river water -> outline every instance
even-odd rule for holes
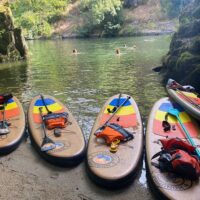
[[[165,90],[160,82],[160,78],[158,74],[152,71],[152,68],[161,65],[161,58],[168,52],[171,36],[150,36],[146,37],[134,37],[120,38],[98,39],[76,39],[48,41],[28,41],[29,53],[29,57],[27,62],[20,62],[0,65],[0,92],[11,92],[19,98],[23,104],[26,111],[27,107],[32,97],[40,93],[53,95],[67,105],[77,120],[82,129],[87,140],[96,117],[101,108],[106,100],[111,96],[118,93],[125,93],[131,95],[137,102],[145,125],[151,108],[156,100],[167,95]],[[145,173],[145,166],[144,164],[140,174],[139,181],[142,187],[148,188]],[[116,55],[115,51],[118,47],[121,51],[121,55]],[[73,49],[77,49],[78,53],[77,55],[72,54]]]

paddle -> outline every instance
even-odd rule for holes
[[[124,104],[125,106],[125,103],[132,97],[128,96],[127,97],[124,101],[113,113],[105,123],[94,133],[98,133],[96,132],[101,131],[108,123],[115,115],[120,109]]]
[[[110,114],[111,113],[115,112],[116,110],[120,105],[121,93],[120,93],[118,98],[117,101],[117,105],[113,107],[115,108],[112,109],[112,112],[109,107],[107,110]]]
[[[48,137],[45,129],[45,125],[43,120],[42,111],[42,107],[39,107],[39,110],[42,121],[42,127],[44,135],[44,136],[41,147],[41,151],[45,152],[56,148],[56,145],[54,141]]]
[[[2,110],[2,121],[0,123],[1,126],[0,131],[0,135],[5,135],[9,133],[10,132],[8,127],[10,124],[6,121],[5,117],[5,113],[6,101],[1,107],[0,105],[0,110]]]
[[[181,127],[185,133],[187,138],[192,146],[196,147],[196,146],[195,142],[194,142],[185,126],[182,122],[179,116],[180,112],[176,109],[172,109],[174,108],[170,109],[169,108],[168,113],[177,118],[178,122],[180,123]],[[199,149],[196,148],[195,150],[200,160],[200,153]]]
[[[45,102],[43,95],[40,95],[40,96],[42,100],[43,104],[45,107],[49,115],[50,114],[52,113],[48,108]]]

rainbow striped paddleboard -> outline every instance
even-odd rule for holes
[[[108,99],[108,100],[103,107],[100,112],[92,129],[88,144],[87,157],[87,167],[88,173],[91,179],[98,184],[105,187],[112,188],[116,187],[120,187],[129,183],[132,181],[140,162],[142,157],[143,143],[143,131],[141,117],[137,106],[133,98],[128,96],[124,94],[120,95],[118,94]],[[97,130],[105,124],[111,117],[109,124],[115,124],[119,125],[129,132],[134,138],[126,142],[120,142],[116,153],[110,152],[110,146],[103,141],[96,138],[95,134]],[[112,114],[116,111],[115,115]]]
[[[176,89],[178,90],[171,89],[171,88],[167,86],[166,88],[168,93],[171,98],[179,104],[190,114],[198,120],[200,121],[200,98],[193,92],[189,92],[183,91]]]
[[[78,124],[73,116],[67,108],[59,101],[53,97],[48,95],[44,95],[42,101],[41,96],[37,96],[33,98],[29,106],[28,113],[28,124],[30,136],[33,145],[42,157],[53,164],[64,166],[72,166],[80,163],[84,157],[85,149],[86,147],[84,137],[80,128]],[[42,108],[42,115],[47,114],[47,110],[45,107],[45,103],[50,112],[57,113],[67,112],[68,114],[67,126],[64,128],[58,128],[50,130],[47,129],[46,126],[43,126],[40,110]],[[44,150],[41,148],[44,141],[45,136],[44,131],[46,132],[47,137],[51,140],[53,148],[49,150]]]
[[[174,174],[170,173],[164,173],[151,164],[152,160],[151,161],[152,156],[156,154],[157,152],[161,151],[161,145],[158,141],[159,139],[172,138],[178,137],[185,140],[186,138],[185,134],[176,118],[172,116],[167,114],[170,109],[176,109],[180,112],[179,116],[181,120],[196,144],[200,146],[200,131],[199,127],[194,119],[189,116],[182,107],[180,107],[177,103],[173,101],[168,98],[163,98],[158,101],[154,105],[150,114],[148,122],[146,138],[146,152],[147,170],[149,181],[152,187],[161,199],[182,200],[189,200],[187,199],[197,200],[199,199],[200,189],[200,185],[199,181],[193,181],[179,177]],[[170,131],[165,132],[162,123],[166,118],[172,127]]]
[[[12,98],[8,100],[7,104],[5,105],[4,118],[9,125],[8,128],[9,132],[6,134],[0,134],[0,155],[9,153],[17,148],[21,141],[22,141],[25,130],[25,117],[22,105],[16,97],[12,97]],[[0,110],[0,120],[2,124],[3,116],[3,112],[4,111]]]

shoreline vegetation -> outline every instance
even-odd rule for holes
[[[110,37],[104,37],[97,35],[91,35],[87,37],[86,37],[79,35],[51,35],[53,36],[46,37],[40,36],[42,37],[31,38],[25,37],[26,42],[27,41],[32,40],[48,40],[71,39],[89,39],[106,38],[112,38]],[[127,37],[133,37],[150,36],[154,36],[167,35],[171,35],[175,33],[175,31],[163,31],[157,30],[159,31],[150,31],[134,33],[132,35],[128,34],[121,35],[117,36],[113,36],[116,38]]]
[[[178,22],[177,18],[181,8],[174,13],[169,13],[170,10],[174,8],[173,3],[169,4],[169,1],[173,2],[173,0],[122,0],[110,0],[106,1],[98,0],[47,0],[37,1],[25,0],[24,1],[16,0],[9,3],[13,13],[16,25],[22,27],[24,35],[27,40],[42,39],[89,38],[114,37],[139,36],[157,35],[174,33],[178,27]],[[183,2],[187,0],[179,0]]]

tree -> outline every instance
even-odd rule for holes
[[[98,28],[103,30],[105,35],[107,35],[111,36],[116,34],[120,28],[122,22],[120,13],[121,11],[122,5],[122,1],[120,0],[83,0],[82,3],[82,9],[87,10],[88,12],[88,23],[87,25],[88,31],[92,32],[94,29],[98,29]]]
[[[65,8],[68,4],[68,0],[22,0],[24,1],[18,0],[16,0],[11,3],[11,7],[13,11],[13,13],[16,19],[17,24],[23,28],[25,35],[31,37],[42,36],[46,36],[50,35],[51,31],[51,24],[54,18],[60,14]]]

